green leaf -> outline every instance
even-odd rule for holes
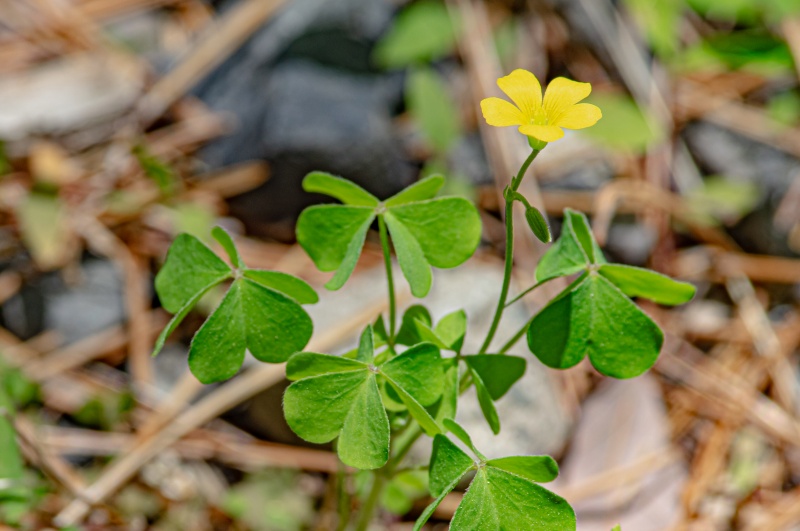
[[[380,372],[385,376],[393,380],[410,394],[423,406],[429,406],[441,397],[444,376],[439,349],[429,343],[422,343],[409,349],[380,366]]]
[[[363,469],[379,468],[387,462],[389,453],[389,422],[381,400],[374,373],[365,366],[363,370],[324,374],[299,380],[289,385],[284,396],[284,413],[288,424],[295,433],[307,441],[315,443],[326,443],[341,435],[337,448],[340,457],[345,464]]]
[[[407,78],[406,93],[406,106],[413,118],[419,126],[424,137],[435,151],[442,154],[446,153],[454,143],[461,135],[460,113],[448,88],[440,76],[428,67],[412,69]]]
[[[155,278],[155,287],[162,305],[167,311],[174,314],[179,313],[188,302],[196,297],[197,293],[223,281],[233,275],[230,267],[210,249],[195,237],[188,234],[180,234],[176,238],[170,248],[164,265]]]
[[[598,269],[599,274],[605,277],[625,294],[630,297],[642,297],[664,305],[678,305],[690,301],[696,292],[696,288],[692,284],[674,280],[667,276],[650,270],[621,264],[604,264]]]
[[[388,483],[381,496],[381,505],[395,515],[401,516],[407,513],[412,509],[414,500],[421,498],[427,494],[427,476],[426,472],[419,470],[406,470],[396,474]]]
[[[160,333],[156,340],[151,356],[154,357],[160,353],[167,339],[175,330],[192,309],[208,291],[217,285],[217,282],[213,282],[204,288],[200,289],[192,298],[187,301],[184,305],[172,318],[164,329]]]
[[[559,468],[555,460],[549,456],[513,456],[489,460],[486,465],[506,471],[526,479],[539,483],[549,482],[554,480],[558,476]]]
[[[212,229],[211,233],[214,238],[223,248],[226,252],[234,268],[240,269],[244,267],[244,264],[238,251],[230,235],[222,228],[217,226]]]
[[[471,469],[476,467],[474,460],[470,457],[444,435],[438,434],[434,438],[429,470],[429,489],[432,495],[437,497],[451,485],[459,480]]]
[[[604,277],[593,273],[586,273],[577,280],[544,308],[533,320],[528,332],[528,346],[541,362],[550,367],[563,369],[576,365],[587,353],[594,367],[603,374],[617,378],[631,378],[644,372],[655,363],[663,341],[663,334],[656,324],[616,287]]]
[[[319,301],[318,296],[314,289],[304,281],[290,274],[274,271],[254,269],[244,269],[243,276],[265,287],[282,293],[293,299],[300,304],[313,304]]]
[[[302,185],[304,190],[311,193],[321,193],[335,198],[348,205],[359,206],[374,207],[379,204],[379,200],[374,196],[356,184],[348,180],[330,174],[325,172],[316,171],[308,174],[304,179]]]
[[[412,415],[426,432],[432,436],[440,431],[435,421],[423,407],[434,404],[441,396],[442,388],[444,384],[441,360],[438,348],[429,343],[422,343],[411,348],[380,366],[379,371],[387,380]]]
[[[584,252],[592,264],[602,264],[606,262],[602,252],[594,238],[587,217],[582,213],[568,208],[564,210],[565,220],[570,225],[572,233],[579,243]]]
[[[467,317],[464,310],[459,310],[444,316],[437,324],[435,328],[435,333],[448,348],[460,353],[465,338],[467,323]]]
[[[474,205],[465,199],[456,197],[448,197],[428,200],[389,208],[387,211],[406,228],[418,243],[429,265],[440,268],[450,268],[458,266],[472,256],[480,241],[481,231],[480,217]]]
[[[203,383],[209,383],[229,378],[237,372],[243,361],[246,348],[260,361],[275,363],[286,361],[291,354],[300,350],[306,345],[312,334],[313,326],[310,318],[296,302],[279,293],[244,278],[235,281],[218,307],[209,317],[192,340],[189,355],[189,365],[194,375]]]
[[[552,239],[552,235],[545,219],[541,212],[536,208],[532,206],[528,206],[525,210],[526,221],[534,234],[542,243],[549,243]]]
[[[526,367],[526,362],[524,358],[514,356],[495,354],[466,355],[462,358],[474,373],[478,374],[492,400],[498,400],[510,389],[512,385],[524,375]]]
[[[549,531],[574,531],[576,527],[576,518],[573,510],[563,498],[524,478],[487,465],[479,469],[469,488],[454,515],[449,529],[455,531],[545,529]]]
[[[435,410],[434,417],[438,424],[443,427],[443,420],[455,418],[457,409],[457,404],[459,393],[459,368],[457,358],[442,359],[443,370],[444,374],[443,379],[442,396],[440,400],[435,406]]]
[[[492,431],[496,436],[500,431],[500,420],[491,396],[480,376],[476,371],[472,370],[471,372],[480,408]]]
[[[337,447],[339,456],[343,463],[361,469],[373,469],[382,467],[389,459],[390,428],[387,414],[382,402],[375,377],[371,376],[364,383],[355,399],[343,425]]]
[[[365,240],[367,232],[375,216],[374,209],[360,206],[326,205],[316,205],[303,210],[298,220],[296,231],[298,241],[321,271],[337,271],[333,278],[326,285],[327,289],[335,290],[342,287],[354,269]]]
[[[360,337],[356,358],[361,363],[369,364],[373,362],[374,358],[374,334],[371,326],[367,326]]]
[[[418,324],[420,322],[426,324],[429,328],[432,324],[432,319],[428,310],[423,305],[412,305],[405,310],[401,321],[401,325],[397,334],[396,341],[399,344],[409,346],[415,345],[423,341],[419,331]]]
[[[621,531],[621,527],[618,523],[611,531]]]
[[[456,30],[447,9],[442,2],[431,0],[412,3],[396,17],[393,25],[376,47],[374,57],[378,64],[387,68],[400,68],[416,63],[426,62],[446,56],[456,47]]]
[[[363,362],[329,354],[325,354],[308,352],[298,352],[289,359],[286,366],[286,377],[290,380],[298,380],[315,376],[326,374],[355,371],[367,369],[368,365]]]
[[[574,221],[582,219],[570,215],[570,211],[566,209],[560,237],[544,255],[537,266],[535,276],[538,283],[557,277],[570,275],[585,269],[592,263],[589,255],[579,239],[574,226]]]
[[[400,267],[411,288],[412,294],[416,297],[421,298],[427,295],[432,283],[432,272],[420,245],[408,229],[388,211],[383,215],[390,233]]]
[[[442,422],[445,428],[454,435],[472,451],[480,460],[486,460],[486,458],[475,446],[471,438],[464,428],[453,419],[447,418]]]
[[[424,178],[401,191],[384,202],[385,207],[392,207],[434,198],[437,192],[441,189],[445,182],[444,176],[436,174]]]

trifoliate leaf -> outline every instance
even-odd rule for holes
[[[195,237],[188,234],[179,234],[174,241],[170,248],[164,265],[155,277],[155,287],[162,305],[167,311],[174,314],[179,312],[199,292],[219,283],[232,276],[232,272],[229,266],[210,249]]]
[[[455,267],[470,257],[479,243],[481,229],[480,218],[474,206],[467,200],[453,197],[419,200],[434,194],[441,185],[439,177],[433,177],[419,182],[383,204],[371,206],[343,205],[317,205],[304,210],[297,222],[297,240],[321,271],[336,271],[336,275],[325,285],[330,289],[339,289],[349,278],[359,258],[369,227],[378,214],[389,228],[401,268],[411,286],[413,294],[420,297],[428,293],[432,282],[431,266],[445,268]],[[366,199],[356,197],[355,188],[345,186],[336,178],[315,173],[309,176],[312,189],[330,193],[341,199],[366,203]]]
[[[304,179],[302,185],[305,191],[313,193],[321,193],[335,198],[347,205],[373,207],[379,205],[379,200],[374,196],[359,186],[352,182],[343,178],[334,176],[328,173],[316,171],[308,174]]]
[[[298,303],[278,291],[284,291],[302,301],[310,301],[317,296],[303,281],[282,273],[245,269],[241,278],[238,272],[227,293],[192,340],[189,355],[189,366],[195,376],[204,384],[232,377],[241,367],[247,349],[261,362],[284,362],[293,353],[302,349],[311,337],[313,327],[310,318]],[[167,338],[206,292],[234,275],[234,271],[194,236],[182,233],[176,239],[168,253],[165,265],[156,277],[156,289],[163,306],[175,315],[157,339],[153,355],[159,352]],[[225,232],[219,229],[215,234],[230,255],[232,262],[244,267],[233,243]]]
[[[526,479],[488,465],[479,469],[455,513],[450,526],[451,531],[483,530],[504,530],[539,529],[557,531],[574,531],[576,527],[576,518],[573,510],[563,498]]]
[[[587,353],[594,367],[603,374],[617,378],[631,378],[644,372],[655,363],[663,341],[663,334],[656,324],[616,287],[604,277],[594,273],[585,273],[540,312],[533,320],[528,332],[528,346],[541,362],[550,367],[563,369],[576,365]]]
[[[359,257],[370,225],[376,216],[373,208],[360,206],[330,205],[316,205],[303,210],[298,220],[296,231],[298,241],[321,271],[338,271],[326,285],[330,289],[335,290],[341,288],[352,273]]]
[[[434,403],[441,396],[442,372],[438,349],[428,344],[422,344],[408,350],[377,367],[371,365],[371,348],[372,332],[369,326],[362,336],[360,348],[363,352],[357,360],[323,354],[299,353],[292,357],[287,364],[287,377],[298,380],[289,386],[284,397],[284,410],[287,422],[294,432],[309,442],[324,443],[341,436],[337,446],[340,457],[345,464],[364,469],[378,468],[387,462],[389,447],[389,429],[388,418],[376,377],[386,380],[412,415],[428,433],[434,434],[440,432],[438,427],[422,405]]]
[[[598,272],[616,286],[629,297],[642,297],[663,305],[678,305],[690,301],[696,292],[696,288],[691,284],[674,280],[669,277],[653,271],[637,267],[619,264],[604,264],[599,268]]]
[[[532,206],[528,206],[525,210],[526,221],[534,234],[542,243],[549,243],[552,239],[552,235],[545,219],[541,212],[536,208]]]
[[[455,357],[447,359],[442,359],[443,373],[443,379],[442,396],[438,403],[432,408],[434,412],[434,418],[439,426],[443,426],[444,419],[452,419],[456,416],[459,391],[459,370],[458,361]]]
[[[526,367],[526,360],[520,357],[507,355],[493,354],[468,355],[462,358],[472,370],[477,373],[484,384],[492,400],[498,400],[524,375]]]
[[[429,488],[432,495],[438,498],[425,509],[413,528],[419,531],[447,494],[455,488],[463,476],[470,470],[478,470],[455,514],[450,526],[453,531],[472,530],[499,530],[536,529],[560,531],[573,531],[577,528],[574,511],[564,499],[534,483],[553,480],[558,475],[558,466],[549,456],[517,456],[486,460],[476,451],[481,462],[477,463],[442,434],[434,438],[433,450],[429,468]],[[446,425],[471,448],[471,440],[461,427],[451,421]]]
[[[434,198],[437,192],[441,189],[445,182],[444,176],[435,174],[424,178],[413,184],[385,201],[384,203],[386,207],[393,207]]]

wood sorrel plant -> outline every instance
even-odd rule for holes
[[[513,256],[513,203],[522,202],[531,231],[544,242],[551,238],[543,216],[517,191],[530,164],[547,143],[563,137],[562,128],[577,129],[592,126],[602,115],[596,106],[579,102],[591,93],[591,85],[558,78],[551,82],[544,96],[534,74],[518,69],[497,82],[515,105],[496,97],[481,102],[484,119],[493,126],[517,126],[533,149],[504,193],[506,234],[505,273],[491,327],[478,353],[462,353],[468,318],[463,311],[451,313],[435,324],[424,306],[413,306],[397,319],[391,247],[414,296],[423,298],[432,284],[431,266],[448,269],[464,263],[478,247],[481,229],[478,212],[468,200],[456,197],[435,197],[445,181],[440,175],[426,178],[383,202],[352,182],[321,172],[310,173],[302,183],[306,191],[327,194],[342,203],[311,206],[299,216],[296,238],[321,271],[336,271],[326,287],[333,290],[342,288],[354,270],[370,227],[377,221],[388,283],[389,315],[362,331],[358,348],[341,356],[301,351],[312,335],[312,322],[301,305],[318,301],[311,286],[288,274],[246,268],[228,234],[217,227],[212,233],[230,257],[230,267],[196,238],[182,233],[173,244],[155,284],[164,308],[176,315],[157,340],[156,350],[206,292],[225,281],[232,281],[225,296],[192,339],[188,366],[204,384],[230,378],[240,369],[246,350],[262,362],[287,362],[286,375],[292,382],[284,396],[284,414],[289,425],[302,439],[319,444],[334,441],[341,461],[352,468],[373,471],[372,487],[360,507],[356,528],[366,530],[385,486],[396,474],[411,445],[424,433],[434,441],[428,472],[430,494],[435,499],[417,520],[415,529],[421,528],[445,496],[471,471],[475,475],[450,525],[453,530],[576,530],[575,513],[566,501],[538,484],[555,479],[559,466],[549,456],[517,456],[487,459],[473,444],[467,432],[454,421],[459,395],[474,385],[483,415],[496,435],[501,423],[494,405],[525,373],[526,359],[505,354],[525,334],[531,352],[546,366],[566,370],[587,356],[600,373],[617,378],[635,377],[654,365],[664,339],[660,328],[628,298],[641,297],[672,306],[692,299],[694,287],[649,270],[606,262],[583,214],[566,209],[561,237],[545,254],[535,270],[537,283],[508,302]],[[505,308],[539,285],[557,277],[575,277],[572,283],[497,351],[490,348]],[[339,527],[344,529],[352,520],[345,510]],[[461,442],[472,455],[457,447],[451,436]]]

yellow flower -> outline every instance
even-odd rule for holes
[[[501,127],[514,125],[519,127],[519,131],[523,134],[543,142],[551,142],[562,138],[564,134],[562,128],[573,129],[582,129],[594,125],[602,116],[600,109],[592,104],[578,103],[591,93],[591,84],[578,82],[561,77],[556,78],[548,85],[543,99],[540,83],[532,73],[518,68],[507,76],[499,78],[497,83],[501,90],[513,101],[515,105],[494,96],[481,100],[481,107],[484,118],[489,125]]]

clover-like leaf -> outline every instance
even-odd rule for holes
[[[560,531],[574,531],[576,527],[576,518],[573,510],[564,499],[537,484],[553,480],[558,475],[558,466],[550,456],[516,456],[487,460],[476,451],[479,461],[474,460],[449,440],[445,435],[440,434],[435,437],[429,469],[429,490],[436,498],[425,510],[415,523],[414,530],[419,531],[444,498],[471,469],[477,471],[449,526],[453,531],[480,530],[542,529]],[[471,439],[461,427],[451,421],[446,425],[472,449]]]
[[[168,337],[208,290],[231,278],[234,279],[222,300],[198,331],[191,343],[189,353],[189,367],[200,382],[209,383],[226,379],[234,375],[242,365],[247,349],[260,361],[275,363],[286,361],[291,354],[302,349],[311,337],[313,326],[310,318],[298,303],[317,302],[316,292],[303,281],[285,273],[247,269],[228,234],[218,227],[212,233],[229,255],[236,269],[232,269],[199,240],[187,234],[179,234],[168,253],[166,263],[156,278],[156,289],[163,306],[175,315],[158,337],[153,354],[158,354]]]
[[[665,275],[646,269],[620,264],[604,264],[599,268],[598,273],[610,281],[629,297],[639,297],[648,299],[660,304],[669,305],[678,305],[690,301],[696,292],[696,288],[690,283],[677,281]]]
[[[447,348],[456,352],[460,352],[465,338],[467,325],[467,316],[464,310],[458,310],[444,316],[436,325],[434,330],[436,334],[447,347]]]
[[[537,266],[535,275],[538,283],[555,277],[571,275],[585,269],[592,264],[601,264],[605,262],[602,252],[593,237],[587,220],[584,214],[565,208],[561,235],[558,240],[544,255]]]
[[[382,203],[375,203],[375,198],[359,187],[342,179],[318,171],[307,176],[303,186],[308,190],[327,194],[344,201],[345,205],[318,205],[307,208],[299,217],[296,230],[298,241],[321,271],[336,271],[335,276],[325,285],[330,289],[340,289],[351,275],[362,250],[368,229],[378,215],[388,228],[402,272],[408,281],[415,296],[422,297],[429,292],[432,280],[431,267],[450,268],[461,264],[473,254],[479,242],[481,229],[480,218],[473,204],[463,198],[451,197],[431,199],[444,183],[440,176],[433,176],[422,180]]]
[[[535,316],[528,330],[528,342],[530,349],[542,363],[550,367],[564,369],[575,365],[588,355],[595,368],[603,374],[617,378],[631,378],[644,372],[654,364],[663,342],[663,334],[657,325],[645,314],[621,291],[604,276],[593,272],[585,273]]]
[[[429,327],[432,326],[432,319],[429,310],[423,305],[416,304],[408,307],[404,312],[401,320],[401,324],[396,337],[396,343],[402,345],[411,346],[424,341],[420,333],[419,323],[422,323]]]
[[[339,437],[337,448],[340,457],[345,464],[362,469],[379,468],[386,463],[389,453],[389,423],[379,384],[379,378],[385,380],[413,416],[427,432],[433,435],[441,431],[424,407],[440,399],[443,376],[439,351],[435,346],[425,343],[416,346],[378,366],[374,366],[373,333],[369,326],[361,336],[357,360],[333,355],[301,352],[292,356],[287,364],[287,377],[296,381],[287,388],[284,398],[284,411],[287,422],[293,431],[308,442],[325,443]]]

